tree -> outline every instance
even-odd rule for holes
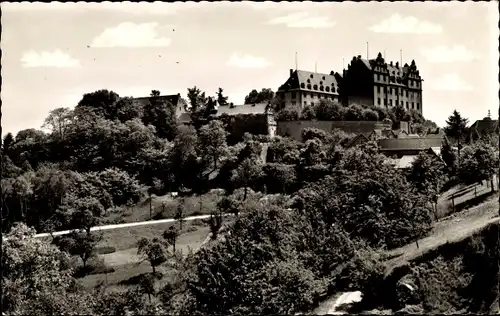
[[[152,90],[149,100],[149,105],[145,107],[144,112],[143,121],[146,126],[150,124],[155,127],[157,134],[160,138],[166,138],[169,140],[173,140],[176,134],[178,122],[177,119],[175,106],[166,100],[161,100],[159,97],[161,93],[157,90]]]
[[[452,115],[448,119],[446,122],[447,126],[444,129],[445,133],[448,137],[452,137],[457,143],[458,149],[458,154],[457,161],[459,165],[460,163],[461,139],[463,138],[466,131],[467,130],[468,120],[467,118],[463,118],[457,110],[454,110]]]
[[[210,123],[200,128],[198,138],[198,149],[200,153],[199,156],[203,159],[209,159],[213,165],[209,173],[217,169],[218,163],[223,156],[227,153],[228,148],[226,140],[227,135],[228,135],[222,122],[218,120],[211,120]]]
[[[180,232],[174,226],[170,226],[169,229],[164,231],[163,234],[163,238],[166,240],[168,244],[172,245],[174,254],[176,250],[176,242]]]
[[[223,106],[228,104],[227,103],[228,97],[223,95],[223,90],[222,88],[218,88],[218,90],[216,94],[217,96],[217,100],[218,104]]]
[[[427,196],[431,197],[435,208],[435,212],[437,212],[437,202],[440,191],[446,180],[443,168],[443,162],[437,157],[424,152],[419,154],[415,160],[413,161],[408,174],[408,179],[415,187],[419,192]]]
[[[174,218],[176,220],[179,222],[179,230],[182,231],[182,228],[185,216],[185,203],[184,199],[180,199],[182,200],[178,203],[176,211]]]
[[[114,92],[104,89],[102,89],[91,93],[84,94],[83,98],[79,102],[76,107],[79,108],[86,107],[92,110],[95,114],[104,118],[112,120],[116,118],[117,114],[117,109],[116,105],[120,98],[118,94]]]
[[[12,133],[9,132],[4,136],[2,144],[2,151],[3,155],[8,155],[10,151],[11,147],[14,143],[14,138],[12,134]]]
[[[215,240],[216,238],[217,240],[218,233],[220,229],[222,226],[223,219],[222,217],[222,213],[218,212],[212,212],[209,219],[209,222],[211,234],[211,238]]]
[[[66,314],[69,310],[64,311],[69,293],[76,281],[71,277],[72,272],[69,264],[69,256],[52,245],[35,237],[35,230],[27,227],[24,223],[17,223],[11,231],[2,237],[2,307],[2,312],[9,314],[17,311],[21,314],[30,314],[35,307],[38,313],[47,314]],[[82,304],[78,312],[86,314],[90,311],[84,309]],[[43,305],[45,305],[43,309],[37,309]]]
[[[274,96],[274,92],[269,88],[264,88],[259,92],[254,89],[245,97],[245,104],[254,104],[266,102],[273,100]]]
[[[441,156],[446,165],[447,165],[449,174],[453,175],[453,177],[456,173],[456,162],[457,158],[455,152],[450,144],[447,139],[445,139],[441,147]]]
[[[51,130],[53,136],[63,140],[67,130],[68,126],[72,121],[72,112],[69,108],[65,108],[61,107],[62,108],[57,108],[49,112],[49,114],[43,123],[42,128],[47,128]]]
[[[250,186],[257,180],[263,176],[263,173],[261,165],[257,163],[255,159],[250,158],[246,158],[233,172],[232,178],[232,182],[238,187],[244,187],[244,196],[243,200],[246,200],[247,196],[248,188]]]
[[[473,145],[465,147],[463,151],[463,160],[459,167],[458,172],[459,179],[466,184],[476,183],[484,180],[491,181],[492,191],[493,193],[494,189],[493,176],[497,173],[498,169],[499,161],[498,151],[493,147],[483,142],[478,142]]]
[[[95,235],[88,233],[81,233],[73,230],[69,236],[64,236],[58,239],[54,239],[54,243],[59,246],[61,250],[65,251],[72,255],[76,255],[80,257],[82,261],[83,265],[84,273],[87,267],[87,263],[94,253],[95,247],[101,238]]]
[[[155,295],[156,294],[155,283],[155,278],[154,274],[147,274],[142,276],[140,280],[139,285],[143,293],[145,293],[148,295],[149,303],[151,303],[151,295]]]
[[[190,112],[194,113],[198,111],[199,109],[205,105],[207,101],[207,97],[205,96],[205,92],[203,92],[198,88],[195,86],[192,88],[188,88],[188,92],[187,97],[190,103]]]
[[[157,273],[156,272],[156,267],[163,263],[167,261],[166,255],[167,251],[165,246],[163,242],[156,238],[151,239],[143,238],[138,241],[138,249],[137,254],[141,256],[143,260],[149,262],[153,270],[153,274]]]

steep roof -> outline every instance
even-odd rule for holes
[[[425,150],[431,147],[441,147],[444,138],[432,138],[422,137],[420,138],[407,138],[385,139],[380,139],[378,142],[381,150]]]
[[[488,134],[498,133],[499,129],[499,127],[498,120],[489,120],[485,119],[487,120],[478,120],[470,127],[470,131],[476,133],[477,137],[482,137],[483,135]]]
[[[268,105],[267,101],[266,103],[251,104],[237,105],[231,108],[231,106],[220,106],[218,107],[216,116],[219,116],[223,114],[231,115],[246,114],[262,114],[266,113],[266,109]]]
[[[285,91],[295,89],[306,91],[318,92],[327,94],[338,95],[338,90],[339,86],[336,78],[333,72],[329,74],[319,73],[301,70],[295,70],[288,79],[277,91]]]

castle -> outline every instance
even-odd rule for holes
[[[312,105],[322,99],[334,100],[346,105],[354,104],[367,105],[389,108],[399,105],[408,110],[414,110],[423,113],[422,90],[422,80],[414,60],[409,64],[401,65],[397,62],[386,62],[380,52],[376,59],[364,59],[359,56],[354,56],[346,69],[344,69],[342,74],[332,71],[328,74],[291,69],[289,77],[285,83],[278,88],[277,95],[286,106],[297,106],[301,108],[305,106]]]

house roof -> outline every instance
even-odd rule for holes
[[[431,146],[430,151],[433,152],[436,156],[441,157],[441,147],[432,147]]]
[[[248,104],[241,105],[237,105],[231,108],[231,106],[220,106],[218,107],[216,116],[219,116],[225,114],[229,115],[248,114],[262,114],[266,113],[266,109],[268,105],[267,101],[266,103]]]
[[[477,120],[470,128],[471,132],[474,132],[480,137],[486,134],[491,134],[497,132],[498,134],[499,127],[498,120],[489,120],[485,119],[487,120]]]
[[[324,93],[326,94],[339,95],[338,90],[339,86],[336,78],[333,72],[329,74],[319,73],[301,70],[295,70],[288,79],[277,91],[285,91],[294,89]]]
[[[162,101],[167,101],[176,106],[178,106],[180,102],[181,98],[180,94],[175,94],[177,95],[168,95],[158,96],[158,99]],[[144,105],[149,104],[150,96],[146,96],[148,97],[143,97],[133,98],[133,100],[140,103]]]
[[[383,150],[425,150],[431,147],[441,147],[442,142],[445,138],[435,138],[422,137],[418,138],[407,138],[385,139],[381,139],[377,141],[382,151]]]
[[[370,141],[369,140],[365,135],[361,134],[360,134],[356,136],[347,143],[346,146],[348,148],[352,146],[360,139],[362,139],[366,141]]]

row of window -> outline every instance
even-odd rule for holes
[[[405,90],[404,90],[401,88],[391,88],[393,87],[389,88],[389,94],[393,95],[397,95],[398,91],[401,96],[403,96],[403,91],[406,91],[406,97],[412,97],[412,98],[417,96],[417,93],[411,91]],[[381,86],[377,86],[377,92],[380,93],[381,93]],[[384,86],[383,88],[383,92],[386,93],[388,92],[387,87]]]
[[[336,90],[335,85],[334,87],[332,82],[332,87],[320,85],[319,88],[316,84],[312,86],[309,82],[307,85],[305,83],[301,83],[301,88],[304,89],[307,87],[307,89],[310,90],[317,90],[329,92],[335,93]]]
[[[413,80],[409,79],[409,86],[411,87],[414,85],[418,89],[420,84],[418,80]],[[381,81],[381,77],[382,77],[382,81],[387,81],[387,76],[378,74],[376,75],[377,81]],[[396,82],[401,83],[401,81],[398,77],[397,81],[396,78],[394,76],[390,76],[390,82]]]
[[[382,105],[381,102],[381,98],[377,98],[377,103],[378,105]],[[393,100],[391,99],[389,99],[389,106],[392,107],[393,105]],[[415,109],[415,102],[411,102],[411,109]],[[416,103],[416,110],[420,110],[420,104],[418,103]],[[406,105],[406,109],[410,109],[409,107],[409,103],[407,100]],[[400,101],[400,105],[403,106],[404,106],[404,101]],[[384,105],[387,105],[387,99],[384,99]],[[397,103],[397,100],[394,100],[394,104],[396,107]]]
[[[307,93],[307,92],[303,94],[304,99],[305,98],[309,97],[313,98],[316,96],[319,98],[334,99],[333,96],[329,95],[327,95],[319,93]],[[296,99],[297,97],[297,92],[295,91],[291,91],[291,99]],[[284,99],[284,96],[283,97]]]

